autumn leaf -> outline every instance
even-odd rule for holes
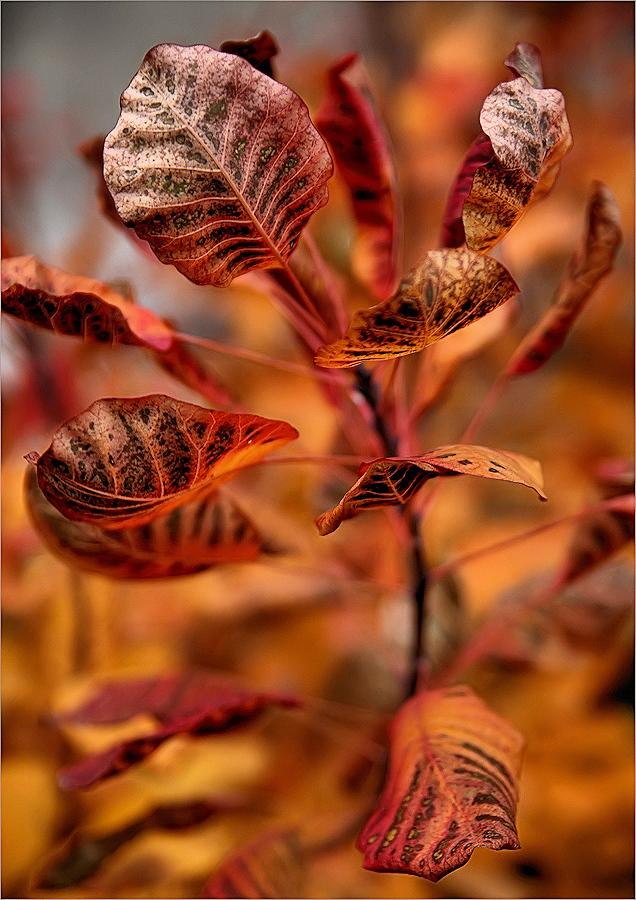
[[[541,55],[539,50],[535,45],[528,43],[517,43],[514,49],[505,60],[505,65],[518,77],[523,76],[534,88],[543,89],[543,77]]]
[[[285,264],[311,214],[327,202],[326,182],[334,170],[327,148],[312,124],[305,103],[289,89],[256,70],[246,59],[202,45],[187,47],[163,43],[147,52],[141,68],[121,97],[121,114],[115,129],[107,136],[104,147],[104,174],[120,217],[150,244],[160,261],[172,264],[194,283],[225,286],[236,276],[256,268]]]
[[[353,251],[352,265],[355,273],[381,301],[387,299],[394,290],[397,276],[400,234],[400,199],[393,154],[383,125],[373,100],[367,75],[357,55],[353,53],[343,57],[328,70],[328,92],[316,115],[316,125],[328,142],[334,155],[337,167],[348,188],[358,229]]]
[[[559,581],[560,585],[567,584],[611,557],[634,539],[635,494],[631,493],[614,498],[612,508],[583,519],[576,528]]]
[[[272,58],[279,53],[278,45],[269,31],[263,30],[256,36],[245,41],[226,41],[221,44],[219,50],[225,53],[230,53],[245,59],[256,69],[269,77],[274,78],[272,67]]]
[[[263,541],[252,523],[234,502],[219,492],[176,508],[144,525],[116,530],[108,530],[87,522],[73,521],[65,517],[46,500],[38,485],[36,469],[28,468],[25,480],[25,500],[33,525],[49,551],[75,569],[103,574],[113,578],[134,579],[150,579],[181,576],[196,573],[217,565],[255,560],[264,550]]]
[[[459,247],[466,242],[466,238],[462,216],[464,204],[471,191],[475,174],[478,168],[492,161],[495,157],[490,139],[485,134],[480,134],[470,146],[465,156],[457,176],[449,194],[443,220],[440,241],[441,246],[449,248]]]
[[[142,525],[187,503],[208,495],[240,469],[254,464],[267,454],[297,437],[296,429],[286,423],[249,414],[233,414],[207,409],[162,395],[152,395],[147,397],[101,399],[57,430],[47,451],[40,458],[34,453],[27,455],[28,462],[37,463],[38,483],[46,498],[66,517],[111,529],[123,526]]]
[[[417,694],[404,704],[391,724],[389,770],[378,806],[358,838],[357,847],[364,855],[364,867],[376,871],[411,873],[435,881],[466,863],[477,846],[495,849],[515,849],[519,847],[515,822],[523,738],[514,728],[492,711],[467,687],[460,686],[444,690],[432,690]]]
[[[230,856],[208,881],[198,896],[202,898],[298,898],[304,896],[304,872],[302,851],[297,831],[293,829],[278,829],[258,836]]]
[[[392,298],[367,310],[359,310],[344,336],[335,342],[319,349],[315,363],[328,367],[342,367],[353,366],[364,360],[386,359],[419,351],[428,345],[476,321],[516,295],[518,287],[506,269],[494,259],[466,248],[429,251],[422,261],[406,276]]]
[[[619,209],[612,192],[600,182],[595,181],[588,207],[586,229],[581,245],[573,255],[558,287],[554,301],[517,349],[504,371],[505,376],[512,377],[536,371],[560,348],[576,318],[602,278],[612,270],[615,256],[622,239]]]
[[[437,448],[417,457],[379,459],[361,466],[358,481],[350,488],[336,507],[318,517],[316,524],[321,535],[332,533],[344,520],[354,517],[364,510],[404,504],[417,492],[428,479],[438,476],[465,474],[522,484],[535,490],[541,498],[545,500],[540,463],[519,454],[473,445],[450,445]]]
[[[103,684],[94,696],[74,710],[55,716],[53,721],[58,724],[89,724],[98,725],[120,723],[139,714],[149,714],[156,718],[162,727],[149,733],[119,743],[103,752],[90,755],[78,763],[62,769],[58,776],[59,785],[66,790],[87,788],[126,769],[150,755],[162,743],[176,734],[205,735],[229,730],[253,719],[271,706],[298,707],[302,701],[290,695],[257,691],[238,684],[227,678],[207,673],[187,672]]]

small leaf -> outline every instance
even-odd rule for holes
[[[274,78],[272,67],[272,58],[280,52],[277,43],[269,31],[263,30],[256,36],[245,41],[226,41],[221,44],[219,50],[225,53],[230,53],[245,59],[256,69],[269,77]]]
[[[268,453],[297,437],[297,431],[287,423],[249,414],[233,414],[206,409],[162,395],[152,395],[147,397],[98,400],[84,412],[58,428],[46,453],[37,459],[38,483],[46,498],[66,517],[110,528],[144,524],[186,503],[214,492],[219,485],[245,466],[253,465]]]
[[[279,830],[262,834],[238,850],[221,866],[205,885],[198,897],[203,898],[266,898],[298,898],[304,896],[304,869],[302,851],[297,829]]]
[[[60,724],[111,724],[121,722],[141,713],[153,715],[163,726],[158,730],[117,744],[104,752],[90,755],[78,763],[62,769],[57,779],[64,790],[87,788],[126,769],[144,759],[166,740],[176,734],[204,735],[226,731],[253,719],[270,706],[297,707],[302,702],[290,695],[256,691],[236,684],[228,679],[205,673],[191,672],[103,684],[93,698],[73,711],[58,715],[53,720]]]
[[[374,103],[366,73],[357,55],[353,53],[343,57],[328,70],[328,92],[316,116],[316,125],[331,147],[337,167],[349,190],[358,231],[353,252],[354,271],[379,299],[386,300],[395,288],[398,264],[400,199],[393,154],[384,127]]]
[[[440,241],[442,247],[452,248],[462,246],[466,241],[463,219],[462,215],[464,204],[471,191],[475,174],[478,168],[493,161],[495,157],[490,139],[485,134],[480,134],[470,146],[465,156],[449,195],[443,220]]]
[[[505,64],[517,77],[522,76],[535,88],[539,89],[543,89],[543,79],[541,55],[539,50],[535,45],[528,43],[517,43],[514,49],[505,60]]]
[[[588,207],[586,231],[581,245],[571,258],[552,304],[520,345],[506,367],[504,374],[510,377],[530,373],[541,367],[563,343],[576,318],[602,278],[612,270],[614,259],[622,238],[619,209],[612,192],[600,182],[595,182]]]
[[[398,459],[394,458],[379,459],[361,466],[359,479],[345,495],[336,507],[318,517],[316,524],[321,535],[332,533],[344,520],[354,517],[364,510],[404,504],[432,477],[466,474],[522,484],[535,490],[541,498],[545,499],[540,464],[535,461],[519,454],[472,445],[451,445],[433,449],[422,456]]]
[[[461,686],[445,690],[433,690],[417,694],[404,704],[391,724],[389,770],[378,807],[365,826],[357,842],[358,849],[364,854],[364,867],[376,871],[411,873],[435,881],[466,863],[477,846],[495,849],[515,849],[519,847],[515,822],[523,738],[514,728],[488,708],[469,688]]]
[[[624,496],[615,498],[613,508],[584,519],[577,528],[568,551],[568,557],[558,583],[566,584],[603,562],[620,550],[634,539],[635,494],[631,493]]]
[[[192,574],[223,564],[255,560],[263,551],[263,542],[250,520],[230,499],[219,493],[183,505],[143,525],[119,530],[107,530],[86,522],[72,521],[61,514],[46,499],[39,488],[35,468],[27,469],[25,484],[26,505],[35,528],[47,548],[56,556],[75,569],[103,574],[112,578],[135,579],[154,579]]]
[[[116,128],[107,136],[104,147],[104,174],[121,218],[149,243],[160,261],[172,264],[195,284],[228,285],[233,278],[252,269],[285,264],[311,214],[327,202],[327,181],[334,169],[327,148],[311,122],[306,105],[294,92],[253,68],[245,59],[200,45],[190,47],[162,44],[150,50],[121,100],[122,111]]]
[[[407,275],[392,298],[365,311],[359,310],[343,338],[318,350],[316,364],[328,367],[342,367],[353,366],[364,360],[387,359],[420,351],[426,346],[474,322],[516,295],[519,289],[505,268],[492,258],[466,248],[429,251],[422,261]]]

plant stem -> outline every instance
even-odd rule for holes
[[[428,578],[425,560],[421,544],[419,532],[420,516],[410,508],[404,506],[403,514],[407,517],[411,536],[412,591],[414,602],[414,615],[415,621],[408,687],[408,696],[414,695],[417,690],[420,668],[424,653],[424,633],[426,606],[425,602],[428,583]]]

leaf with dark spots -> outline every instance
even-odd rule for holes
[[[160,261],[171,264],[196,284],[228,285],[234,277],[254,269],[285,264],[310,216],[328,200],[326,183],[334,167],[323,140],[312,125],[306,105],[294,92],[258,71],[248,61],[232,53],[222,53],[203,45],[184,47],[164,43],[150,50],[121,100],[122,111],[115,129],[107,136],[104,147],[104,174],[120,217],[150,244]]]
[[[129,579],[154,579],[194,574],[215,566],[256,560],[267,548],[251,521],[234,502],[219,492],[185,504],[143,525],[110,531],[93,524],[68,519],[47,501],[39,488],[35,469],[31,468],[26,472],[25,501],[33,525],[49,551],[75,569],[102,574],[112,578]]]
[[[515,849],[519,846],[515,822],[523,738],[515,729],[491,710],[467,687],[460,686],[444,690],[434,690],[418,693],[404,704],[391,723],[389,769],[377,807],[358,838],[357,847],[364,855],[364,867],[375,871],[416,874],[435,882],[466,863],[477,846],[495,849]]]
[[[278,45],[269,31],[263,30],[256,36],[245,41],[224,41],[219,48],[221,52],[233,54],[247,60],[257,70],[274,79],[272,64],[272,58],[279,53]]]
[[[562,346],[572,325],[601,280],[612,270],[615,256],[622,239],[619,209],[612,192],[600,182],[595,181],[588,206],[586,228],[581,245],[573,255],[561,281],[552,304],[516,350],[503,373],[510,377],[535,372]]]
[[[204,735],[227,731],[253,719],[271,706],[298,707],[302,701],[291,695],[256,691],[223,677],[206,673],[188,672],[103,684],[94,696],[76,709],[56,716],[54,721],[59,724],[111,724],[121,722],[140,714],[151,714],[162,725],[158,730],[119,743],[100,753],[92,754],[76,764],[64,768],[58,775],[59,784],[64,790],[83,789],[112,776],[143,760],[165,741],[176,734]]]
[[[388,137],[372,97],[367,74],[356,54],[347,54],[328,70],[328,92],[316,115],[316,125],[328,142],[334,155],[337,168],[349,190],[354,216],[358,227],[352,258],[353,270],[380,300],[388,299],[395,287],[399,262],[401,235],[400,209],[401,204],[394,160]]]
[[[329,367],[346,367],[355,365],[364,360],[388,359],[417,352],[436,341],[478,320],[517,294],[518,287],[506,269],[494,259],[464,247],[429,252],[419,264],[405,277],[393,297],[381,304],[358,312],[343,337],[319,350],[315,358],[318,365]]]
[[[475,173],[479,167],[494,160],[494,152],[489,138],[485,134],[480,134],[471,145],[466,154],[454,183],[450,191],[443,219],[440,241],[442,247],[454,248],[459,247],[466,242],[466,238],[462,216],[464,203],[471,191]]]
[[[316,524],[321,535],[330,534],[345,520],[353,517],[366,510],[406,503],[431,477],[466,474],[521,484],[531,488],[545,500],[540,463],[519,454],[472,445],[452,445],[434,449],[421,456],[406,458],[386,458],[363,464],[360,468],[358,481],[347,492],[337,506],[317,518]]]
[[[67,518],[111,529],[141,525],[187,503],[208,496],[240,469],[259,462],[266,454],[298,437],[296,430],[286,423],[249,414],[233,414],[207,409],[162,395],[152,395],[147,397],[98,400],[83,413],[61,426],[56,432],[49,448],[37,461],[38,483],[46,498]]]
[[[303,853],[297,829],[278,829],[258,836],[231,855],[219,868],[207,882],[198,896],[202,898],[269,898],[297,898],[305,896],[305,873]]]
[[[539,50],[535,45],[528,43],[517,43],[514,49],[505,60],[505,64],[513,73],[517,77],[523,76],[534,88],[543,89],[543,77],[541,55]]]

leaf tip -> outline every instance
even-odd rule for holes
[[[35,451],[31,451],[25,455],[24,458],[31,466],[37,466],[38,461],[41,456]]]

